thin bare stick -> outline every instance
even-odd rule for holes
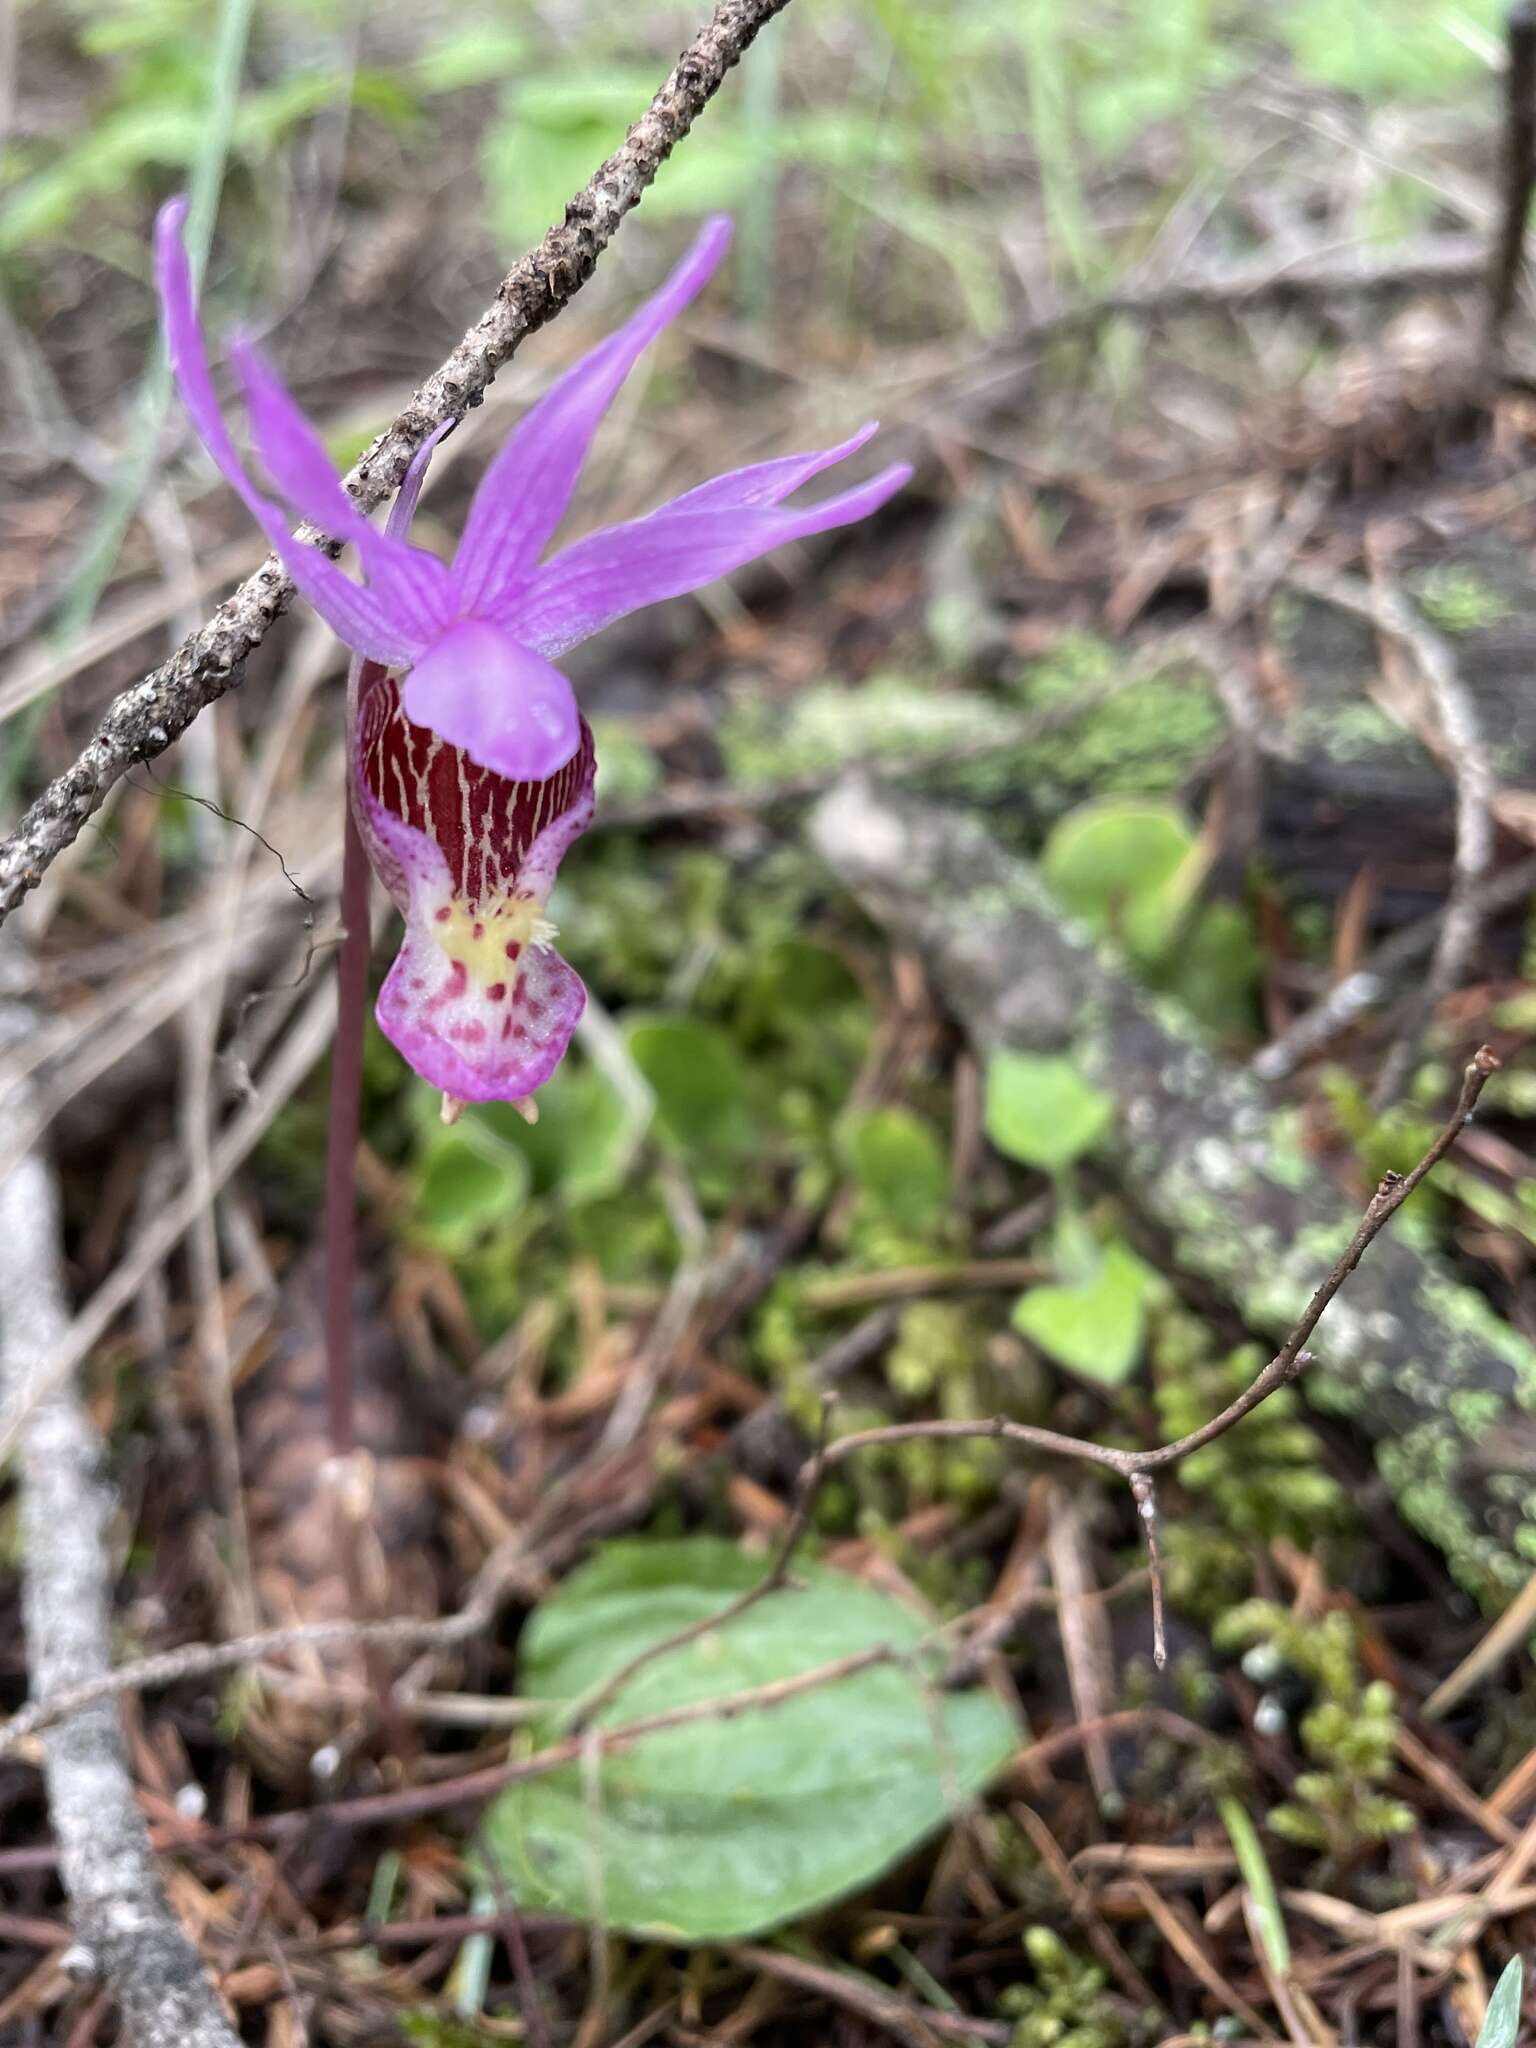
[[[1440,906],[1396,930],[1378,946],[1355,972],[1342,979],[1283,1033],[1253,1057],[1252,1070],[1259,1079],[1268,1082],[1284,1079],[1358,1016],[1384,1002],[1402,977],[1421,959],[1434,951],[1447,909]],[[1494,918],[1526,903],[1536,886],[1536,855],[1528,855],[1503,869],[1478,892],[1477,911],[1484,927]]]
[[[1499,238],[1495,246],[1483,343],[1484,366],[1495,360],[1517,295],[1536,166],[1536,8],[1522,0],[1506,16],[1507,55],[1503,166],[1503,206]]]
[[[929,2005],[919,2007],[844,1970],[832,1968],[780,1950],[742,1944],[726,1951],[739,1964],[823,1997],[908,2042],[921,2045],[930,2035],[959,2042],[1008,2043],[1013,2032],[1008,2022],[973,2018]]]
[[[0,1461],[8,1454],[31,1411],[76,1367],[134,1297],[145,1278],[177,1243],[194,1219],[258,1142],[273,1118],[323,1052],[330,1035],[335,999],[332,987],[317,988],[263,1072],[259,1091],[228,1121],[211,1152],[209,1178],[196,1177],[154,1221],[120,1265],[76,1315],[59,1330],[56,1354],[38,1358],[30,1383],[11,1386],[0,1412]]]
[[[405,1820],[448,1807],[478,1803],[511,1784],[525,1782],[580,1763],[589,1743],[602,1755],[620,1752],[654,1733],[714,1720],[730,1720],[744,1713],[773,1709],[807,1693],[882,1666],[909,1663],[915,1649],[880,1643],[807,1670],[736,1693],[695,1701],[611,1728],[597,1728],[563,1738],[529,1756],[479,1770],[441,1784],[428,1784],[332,1802],[305,1811],[267,1816],[243,1833],[247,1839],[275,1839],[322,1821],[361,1826]],[[199,1836],[189,1835],[187,1847],[199,1847]]]
[[[1373,586],[1312,566],[1297,566],[1287,573],[1286,582],[1324,602],[1369,622],[1378,632],[1407,651],[1422,674],[1434,710],[1440,745],[1456,794],[1455,849],[1451,895],[1438,934],[1427,976],[1411,1007],[1411,1015],[1384,1064],[1372,1097],[1379,1108],[1398,1095],[1425,1025],[1438,1002],[1458,985],[1475,949],[1483,924],[1483,886],[1494,855],[1494,812],[1497,782],[1475,709],[1448,641],[1417,615],[1402,593],[1388,583]]]
[[[58,1725],[45,1745],[48,1802],[76,1939],[71,1955],[81,1974],[99,1978],[121,2008],[126,2036],[143,2048],[238,2048],[195,1949],[166,1901],[127,1765],[117,1714],[104,1700]],[[111,1504],[100,1477],[104,1448],[72,1383],[64,1381],[34,1407],[22,1432],[19,1456],[24,1621],[32,1685],[45,1696],[106,1672],[110,1659],[107,1523]],[[0,1377],[8,1389],[25,1388],[56,1346],[66,1320],[57,1186],[49,1166],[35,1154],[14,1167],[0,1183]],[[14,1009],[5,1024],[27,1025]]]
[[[562,310],[584,284],[623,220],[763,27],[789,0],[719,0],[711,19],[696,35],[623,143],[566,206],[562,222],[508,272],[487,310],[348,474],[346,487],[363,511],[371,510],[400,483],[411,458],[437,426],[464,417],[523,340]],[[241,679],[246,661],[293,597],[293,585],[270,556],[165,663],[116,697],[76,762],[50,784],[0,846],[0,923],[40,881],[52,861],[72,842],[107,790],[136,762],[154,758],[180,736],[200,712]],[[301,537],[334,547],[325,535],[305,526]]]
[[[713,1614],[701,1617],[669,1636],[640,1650],[577,1704],[568,1724],[574,1732],[586,1728],[636,1674],[655,1660],[725,1626],[788,1582],[791,1563],[815,1505],[825,1468],[828,1428],[834,1397],[823,1394],[817,1445],[812,1458],[798,1476],[794,1507],[785,1524],[768,1570],[762,1579]]]
[[[159,1688],[254,1664],[296,1649],[342,1644],[367,1648],[449,1648],[482,1632],[494,1617],[502,1598],[525,1579],[526,1558],[521,1538],[513,1538],[490,1555],[478,1571],[464,1606],[452,1614],[434,1619],[406,1616],[361,1621],[344,1619],[288,1625],[248,1634],[222,1644],[194,1643],[151,1655],[95,1676],[65,1690],[37,1696],[0,1727],[0,1759],[27,1738],[100,1700],[127,1692]]]

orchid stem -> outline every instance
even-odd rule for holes
[[[324,1223],[324,1320],[329,1438],[332,1455],[344,1459],[355,1449],[353,1354],[353,1288],[355,1265],[355,1163],[360,1136],[362,1071],[370,945],[368,861],[349,801],[346,806],[341,902],[344,935],[338,957],[338,1005],[332,1061]]]

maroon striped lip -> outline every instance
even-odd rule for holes
[[[472,912],[518,894],[522,866],[537,837],[576,803],[591,778],[592,735],[583,720],[581,748],[554,776],[541,781],[515,782],[486,769],[429,728],[409,721],[402,707],[399,679],[369,663],[359,710],[358,763],[368,791],[385,811],[435,843],[449,868],[455,899]]]

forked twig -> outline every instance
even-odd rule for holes
[[[1383,1177],[1347,1246],[1316,1290],[1281,1347],[1245,1391],[1213,1418],[1179,1440],[1148,1450],[1129,1450],[1100,1444],[1004,1417],[920,1421],[882,1426],[853,1433],[829,1444],[819,1458],[823,1469],[865,1448],[922,1439],[947,1441],[996,1437],[1051,1455],[1096,1464],[1116,1473],[1131,1485],[1149,1542],[1156,1627],[1154,1654],[1162,1664],[1161,1577],[1152,1476],[1223,1435],[1304,1370],[1312,1355],[1304,1348],[1320,1318],[1380,1231],[1451,1147],[1471,1117],[1483,1088],[1500,1063],[1490,1048],[1483,1045],[1466,1067],[1455,1107],[1428,1150],[1408,1174]]]

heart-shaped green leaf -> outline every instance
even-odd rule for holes
[[[581,1773],[573,1767],[512,1787],[495,1802],[485,1823],[488,1846],[521,1901],[676,1943],[739,1939],[802,1916],[867,1883],[945,1822],[955,1803],[976,1794],[1018,1745],[1018,1730],[1002,1705],[984,1690],[942,1695],[925,1684],[941,1668],[931,1652],[917,1652],[926,1624],[904,1604],[843,1574],[807,1564],[796,1568],[799,1586],[772,1593],[732,1621],[645,1666],[596,1717],[604,1727],[789,1677],[876,1646],[888,1646],[906,1661],[875,1666],[769,1706],[659,1732],[602,1761],[595,1808],[584,1801]],[[557,1704],[578,1700],[643,1649],[718,1611],[761,1578],[765,1565],[718,1539],[699,1537],[676,1541],[629,1540],[610,1544],[564,1581],[535,1614],[524,1636],[520,1691],[552,1705],[535,1738],[549,1740],[561,1732]]]
[[[985,1126],[992,1143],[1007,1156],[1051,1173],[1057,1172],[1087,1152],[1107,1133],[1113,1118],[1113,1102],[1108,1095],[1082,1078],[1068,1059],[1002,1051],[992,1056],[986,1072]]]
[[[1103,1384],[1120,1385],[1131,1375],[1140,1360],[1144,1333],[1144,1302],[1149,1268],[1124,1244],[1112,1243],[1104,1248],[1096,1273],[1073,1284],[1044,1283],[1028,1289],[1016,1302],[1012,1319],[1016,1328],[1064,1367]]]

